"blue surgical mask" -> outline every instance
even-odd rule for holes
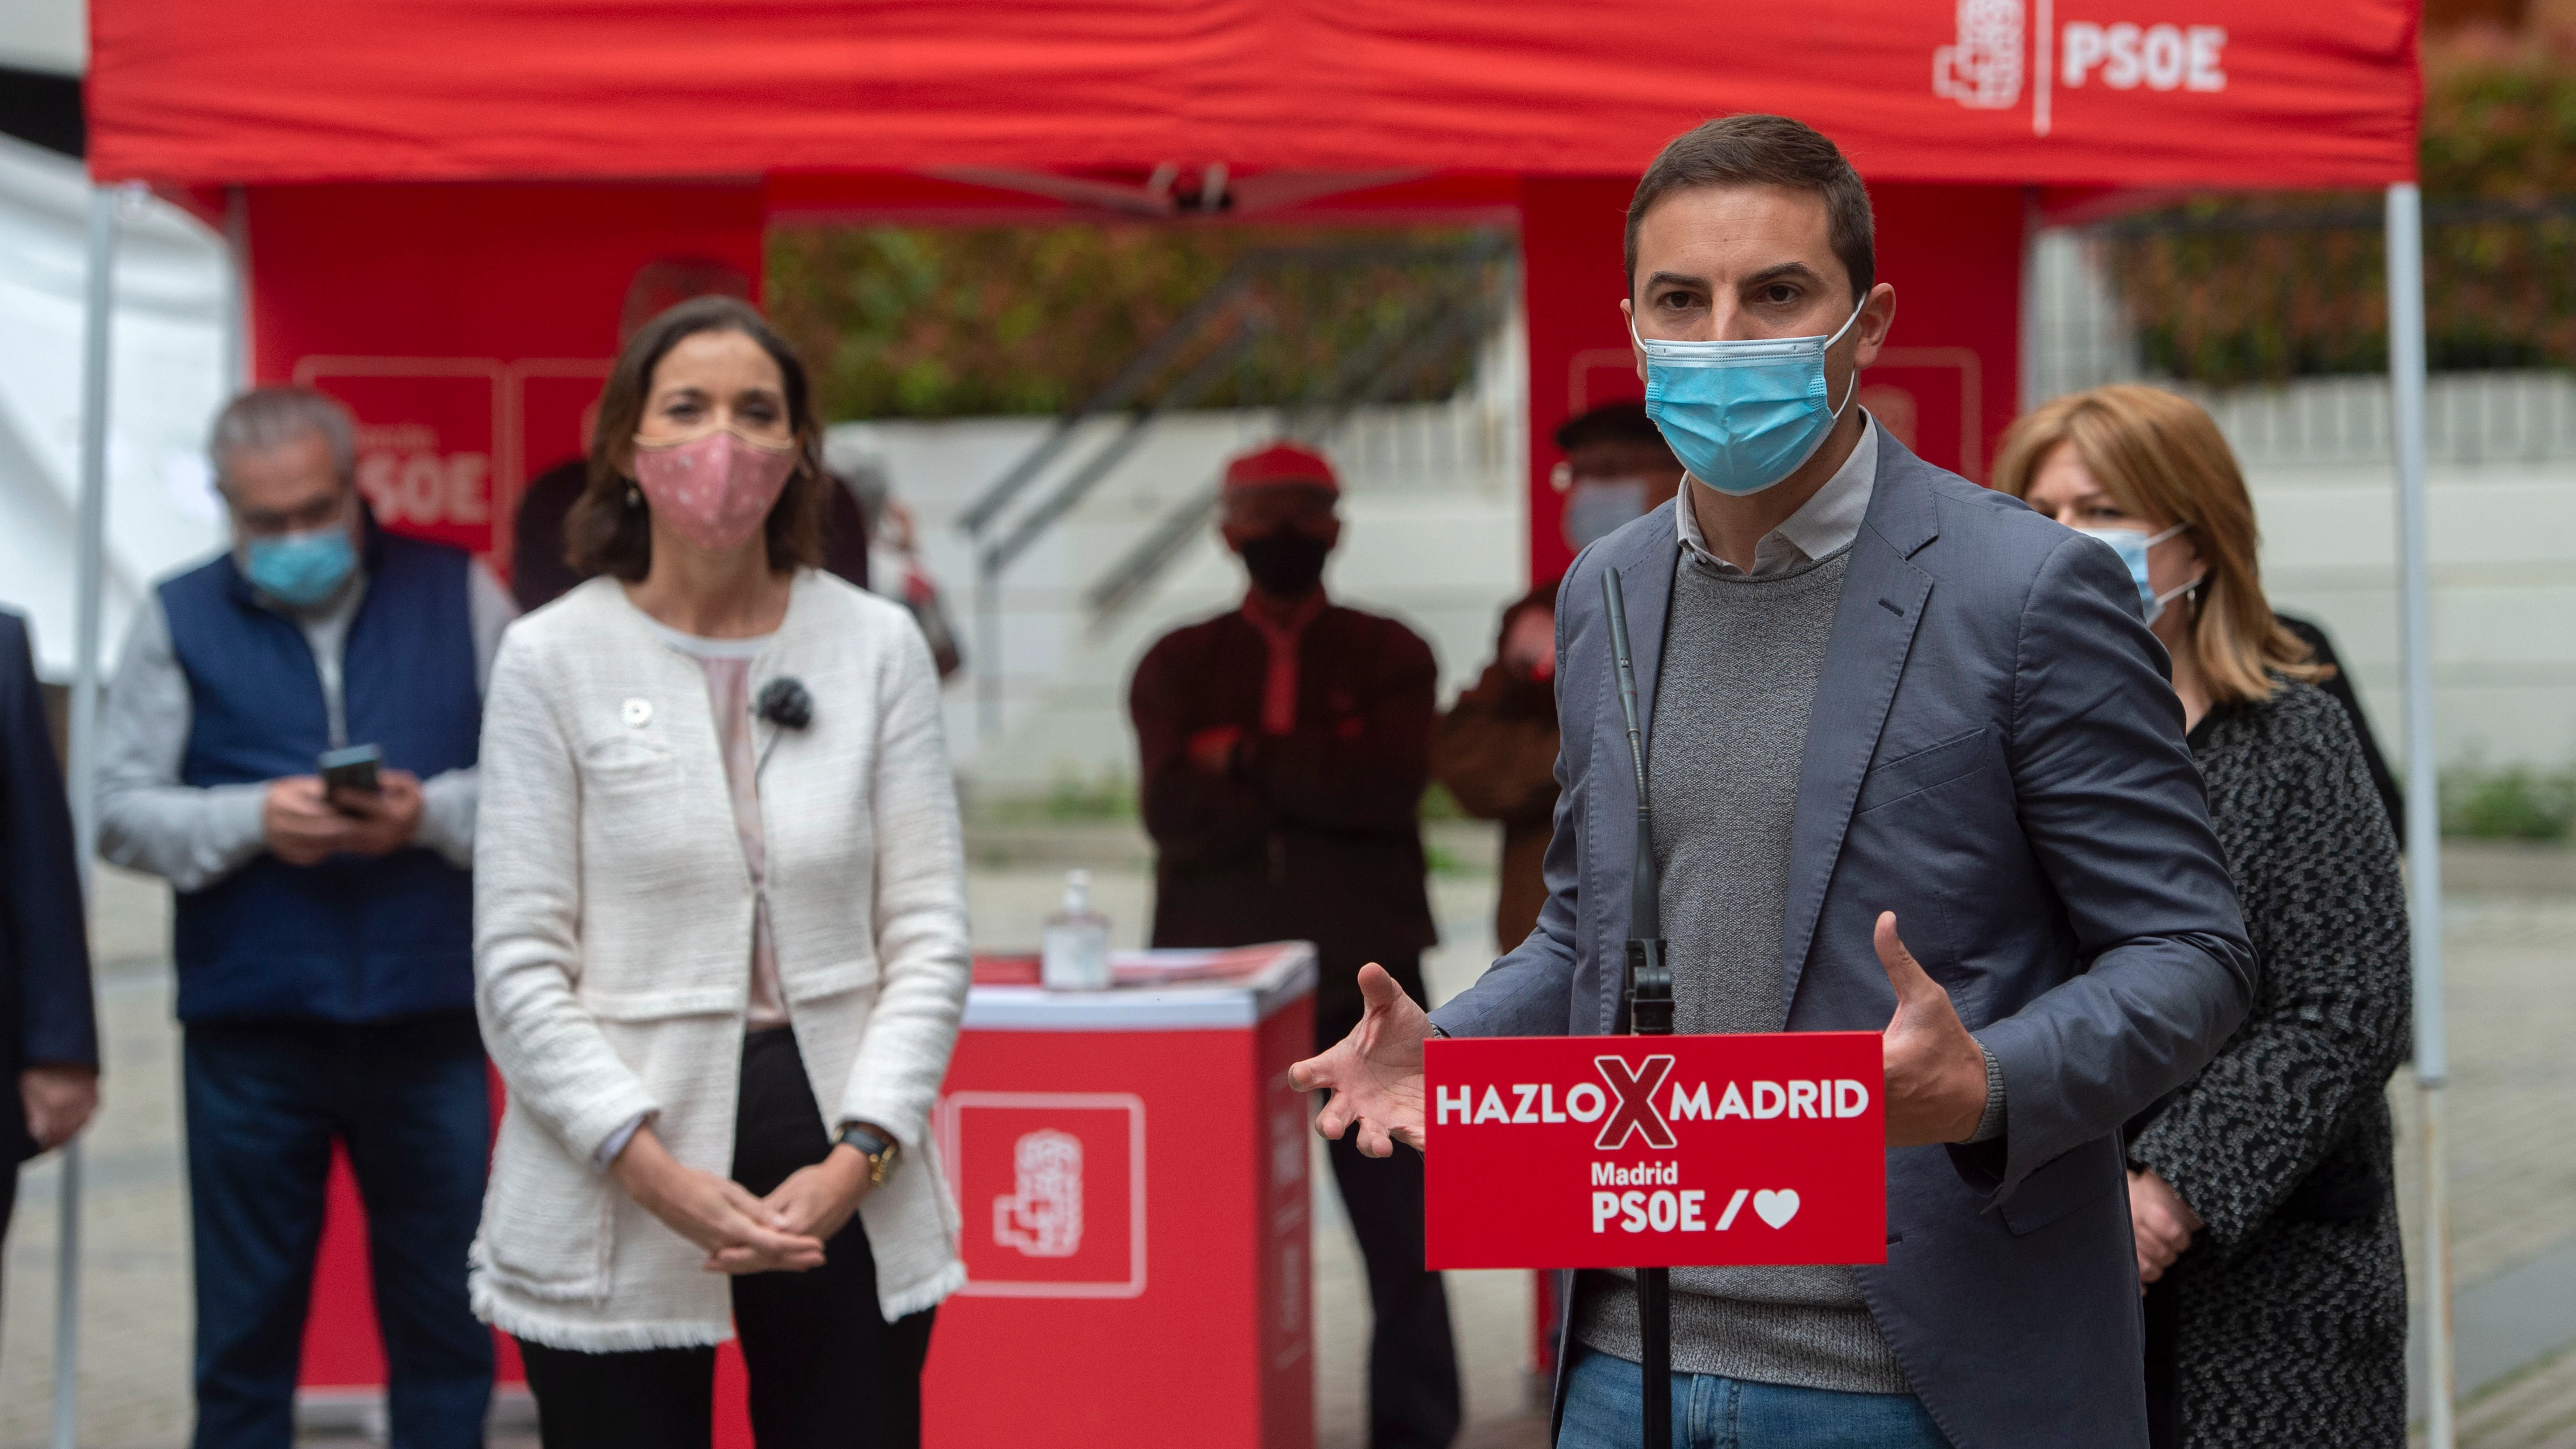
[[[1831,336],[1709,341],[1667,341],[1634,337],[1647,359],[1646,405],[1650,416],[1694,480],[1736,497],[1760,492],[1786,479],[1816,453],[1849,403],[1858,378],[1856,368],[1841,405],[1829,403],[1824,356],[1858,318],[1858,310]]]
[[[242,573],[255,588],[290,607],[307,607],[328,598],[347,579],[357,563],[347,526],[335,523],[324,528],[247,540]]]
[[[2139,530],[2114,528],[2078,529],[2074,531],[2108,544],[2119,554],[2139,591],[2144,621],[2151,625],[2159,618],[2167,603],[2200,583],[2205,574],[2198,575],[2172,590],[2158,595],[2149,580],[2148,555],[2153,546],[2183,533],[2186,525],[2178,525],[2151,536]]]
[[[1563,515],[1563,529],[1569,546],[1578,551],[1640,516],[1646,511],[1647,484],[1643,478],[1577,479],[1566,497]]]

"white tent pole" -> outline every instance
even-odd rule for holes
[[[70,711],[68,787],[85,905],[94,893],[94,860],[97,844],[97,720],[101,675],[102,595],[111,337],[113,314],[117,192],[109,187],[93,187],[89,208],[76,557],[76,664]],[[52,1449],[76,1449],[82,1154],[77,1138],[62,1149],[58,1211],[58,1251]]]
[[[2428,1315],[2428,1449],[2454,1449],[2454,1374],[2444,1102],[2447,1079],[2441,920],[2441,824],[2432,686],[2425,431],[2426,351],[2420,190],[2413,183],[2391,185],[2386,200],[2389,338],[2401,556],[2401,613],[2407,753],[2409,902],[2414,968],[2414,1055],[2421,1106],[2421,1152],[2424,1175],[2423,1263]]]
[[[240,185],[227,188],[223,234],[226,256],[223,332],[223,395],[228,399],[245,390],[250,370],[250,335],[248,311],[249,269],[249,233],[246,193]]]

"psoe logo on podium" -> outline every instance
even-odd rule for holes
[[[1130,1298],[1142,1295],[1146,1285],[1144,1101],[1131,1093],[966,1092],[943,1097],[938,1118],[943,1163],[966,1223],[959,1247],[969,1276],[964,1295],[997,1297]]]

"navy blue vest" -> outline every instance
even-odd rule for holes
[[[292,866],[267,853],[207,888],[177,896],[175,941],[180,1019],[287,1016],[361,1022],[471,1006],[471,876],[429,849],[413,847],[376,859],[339,855],[311,867]],[[342,674],[347,741],[381,746],[385,765],[427,778],[477,761],[481,711],[468,600],[468,557],[458,550],[369,530],[366,593],[346,640]],[[229,554],[160,586],[175,655],[189,682],[193,718],[180,780],[199,788],[312,773],[317,755],[330,748],[327,708],[314,658],[298,624],[258,604]]]

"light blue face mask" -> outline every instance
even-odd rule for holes
[[[324,528],[247,540],[242,573],[255,588],[290,607],[307,607],[329,597],[351,573],[357,561],[347,526],[336,523]]]
[[[1647,358],[1646,410],[1692,478],[1723,493],[1740,496],[1756,493],[1785,480],[1816,453],[1848,405],[1858,380],[1856,369],[1841,405],[1829,403],[1824,356],[1858,318],[1860,308],[1831,336],[1709,341],[1665,341],[1632,336]]]
[[[2136,529],[2088,528],[2074,531],[2108,544],[2119,554],[2139,591],[2144,619],[2151,626],[2159,618],[2167,603],[2200,583],[2206,574],[2198,575],[2175,588],[2160,595],[2155,592],[2149,580],[2148,555],[2153,546],[2185,532],[2186,525],[2178,525],[2151,536]]]
[[[1576,480],[1568,494],[1563,515],[1563,528],[1568,544],[1577,551],[1643,515],[1646,510],[1647,483],[1641,478]]]

